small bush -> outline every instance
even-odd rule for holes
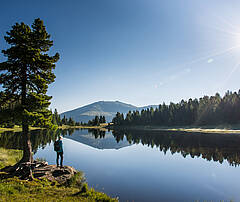
[[[74,187],[82,189],[83,185],[84,185],[85,179],[83,172],[79,171],[67,181],[66,184],[67,187]]]

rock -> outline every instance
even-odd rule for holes
[[[56,182],[56,181],[60,184],[66,184],[69,179],[74,176],[77,172],[74,168],[69,166],[65,166],[61,168],[56,166],[57,165],[48,165],[48,163],[44,161],[43,162],[35,161],[32,163],[28,162],[19,164],[17,167],[11,166],[6,167],[0,171],[2,172],[6,172],[10,176],[16,176],[20,178],[21,179],[28,180],[32,180],[32,176],[35,178],[41,179],[45,178],[52,182]]]
[[[44,161],[36,161],[35,159],[34,164],[35,162],[35,168],[45,166],[49,165],[48,164],[48,162]]]
[[[40,179],[45,178],[52,182],[56,181],[61,184],[63,184],[67,182],[67,180],[68,180],[78,172],[74,169],[75,168],[69,166],[65,166],[62,168],[58,167],[55,165],[44,165],[42,166],[38,166],[33,169],[33,176],[36,178]]]

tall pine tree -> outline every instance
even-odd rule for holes
[[[11,47],[6,50],[2,50],[2,52],[7,59],[7,61],[0,63],[0,83],[3,87],[5,96],[1,104],[2,105],[10,100],[19,103],[18,110],[15,110],[21,120],[23,132],[22,131],[23,141],[23,156],[20,162],[33,162],[31,141],[30,140],[29,125],[51,126],[51,111],[47,109],[49,108],[51,96],[46,95],[48,87],[48,85],[54,82],[55,76],[52,70],[55,68],[55,64],[59,58],[59,54],[57,53],[53,56],[49,56],[47,53],[54,42],[50,40],[50,36],[47,32],[42,20],[36,18],[31,27],[23,23],[16,23],[4,38]]]

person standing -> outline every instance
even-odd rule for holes
[[[56,151],[57,155],[56,164],[57,162],[57,167],[59,167],[59,157],[61,158],[60,161],[60,165],[62,169],[63,167],[63,147],[62,136],[59,136],[57,141],[54,142],[54,150]]]

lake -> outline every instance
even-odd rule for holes
[[[33,131],[32,138],[33,149],[35,153],[34,158],[44,158],[51,164],[55,164],[56,154],[53,149],[53,140],[60,134],[64,136],[63,140],[64,150],[64,163],[84,172],[89,186],[104,192],[113,197],[119,197],[119,201],[169,201],[173,202],[184,201],[218,201],[222,200],[229,201],[240,201],[239,189],[240,187],[240,169],[239,165],[240,161],[240,136],[232,134],[225,135],[158,131],[151,132],[137,131],[116,131],[82,130],[66,130],[57,132],[41,131]],[[21,134],[6,133],[0,135],[0,146],[8,148],[21,148]]]

